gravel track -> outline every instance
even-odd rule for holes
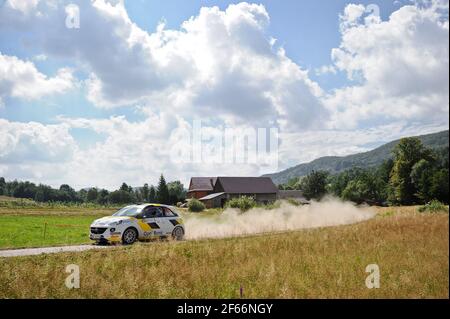
[[[47,247],[35,248],[11,249],[4,250],[0,250],[0,257],[8,257],[27,256],[44,254],[48,254],[64,252],[73,252],[84,251],[94,249],[102,249],[114,247],[115,246],[83,245],[72,245],[70,246]]]

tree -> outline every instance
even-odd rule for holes
[[[97,197],[96,202],[102,205],[104,205],[108,203],[108,199],[109,193],[106,189],[101,189],[98,193]]]
[[[133,190],[131,186],[128,186],[125,182],[123,183],[122,184],[119,190],[131,193]]]
[[[372,189],[372,193],[373,197],[372,199],[375,203],[383,205],[387,204],[388,198],[390,191],[389,180],[393,165],[393,159],[388,159],[379,166],[371,169],[369,173],[370,174],[369,179],[371,179],[370,186]]]
[[[157,199],[158,203],[165,204],[169,204],[170,199],[169,198],[169,192],[164,176],[161,174],[159,182],[156,193],[157,193]]]
[[[147,183],[146,182],[142,188],[141,187],[140,195],[143,201],[149,201],[149,187]]]
[[[167,185],[169,193],[169,201],[172,205],[177,203],[178,202],[182,202],[185,200],[186,196],[186,191],[184,188],[183,184],[179,181],[168,182]]]
[[[75,202],[79,201],[79,198],[78,198],[75,190],[67,184],[62,184],[59,189],[58,193],[58,197],[60,201],[67,202]]]
[[[431,179],[430,192],[431,197],[447,204],[449,203],[449,169],[441,169],[436,171],[433,175]]]
[[[96,188],[91,188],[87,191],[86,200],[88,202],[96,202],[98,195],[98,189]]]
[[[446,147],[442,147],[436,150],[434,150],[434,156],[436,159],[437,164],[439,168],[448,169],[449,167],[449,148],[448,146]]]
[[[55,199],[54,192],[54,190],[49,186],[41,184],[39,184],[36,189],[36,191],[34,199],[39,202],[46,202],[51,201]]]
[[[327,191],[328,191],[334,195],[342,198],[342,194],[345,189],[350,181],[357,179],[360,174],[361,174],[362,170],[361,168],[353,168],[333,176],[329,176],[328,181],[327,187]]]
[[[326,188],[327,182],[328,172],[322,171],[312,171],[310,174],[302,178],[300,182],[300,186],[303,191],[304,196],[308,199],[314,198],[315,199],[320,199],[326,192]]]
[[[417,191],[415,195],[420,199],[423,204],[433,199],[433,195],[431,193],[431,186],[433,174],[435,173],[436,169],[432,162],[422,159],[416,163],[412,168],[410,176],[412,184],[414,185]]]
[[[5,190],[6,186],[6,182],[4,177],[0,177],[0,195],[5,195],[6,189]]]
[[[385,182],[388,183],[390,178],[391,173],[394,163],[393,159],[390,158],[390,159],[383,161],[383,162],[377,169],[376,167],[376,172],[377,176]]]
[[[156,197],[156,190],[154,186],[152,185],[149,190],[148,201],[152,203],[155,202],[156,202],[157,198]]]
[[[411,179],[412,167],[422,159],[428,160],[432,160],[431,151],[423,146],[421,142],[418,138],[402,138],[393,151],[394,155],[394,162],[389,181],[392,191],[389,195],[389,199],[392,203],[399,204],[411,204],[417,201],[417,189]]]
[[[367,184],[363,182],[360,180],[351,180],[347,185],[343,191],[342,193],[342,197],[343,199],[352,201],[357,203],[361,203],[365,200],[364,199],[368,197],[368,189]]]
[[[13,197],[20,198],[34,198],[36,191],[36,185],[27,181],[24,182],[17,182],[16,181],[15,186],[12,190],[11,194]]]
[[[118,190],[111,192],[108,196],[108,200],[110,203],[117,204],[122,204],[131,203],[133,202],[133,198],[130,192],[122,190]]]
[[[80,189],[77,193],[77,197],[81,200],[79,201],[86,202],[87,192],[87,190],[85,189]]]
[[[352,201],[358,203],[362,203],[364,202],[372,204],[382,204],[386,199],[386,194],[385,190],[387,183],[383,179],[383,177],[379,169],[355,169],[349,174],[347,174],[348,182],[340,195],[343,199]]]
[[[143,200],[140,189],[137,189],[131,192],[131,193],[136,202],[142,202]]]

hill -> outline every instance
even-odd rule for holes
[[[355,167],[367,168],[379,165],[384,161],[392,157],[392,149],[398,144],[400,140],[395,140],[370,151],[341,157],[337,156],[331,156],[321,157],[310,162],[301,164],[276,173],[263,175],[271,177],[274,183],[277,184],[286,183],[290,178],[304,176],[308,174],[313,170],[323,170],[328,171],[332,174],[338,173],[349,169]],[[437,149],[449,146],[449,131],[447,130],[441,132],[418,136],[417,136],[425,146],[435,149]]]

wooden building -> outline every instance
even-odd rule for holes
[[[190,181],[189,188],[187,192],[187,198],[194,198],[199,199],[213,192],[214,185],[217,179],[217,177],[192,177]]]
[[[207,208],[222,207],[225,205],[226,201],[232,198],[243,196],[249,196],[254,198],[256,202],[264,204],[274,202],[277,198],[278,189],[272,181],[270,177],[219,177],[215,178],[211,177],[192,177],[190,183],[188,194],[188,198],[196,198],[203,202]]]

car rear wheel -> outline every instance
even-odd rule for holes
[[[178,241],[183,240],[184,236],[184,231],[182,227],[175,227],[172,232],[172,238]]]
[[[132,244],[137,240],[138,234],[135,228],[129,228],[127,229],[126,229],[122,236],[122,242],[124,245],[128,245]]]

